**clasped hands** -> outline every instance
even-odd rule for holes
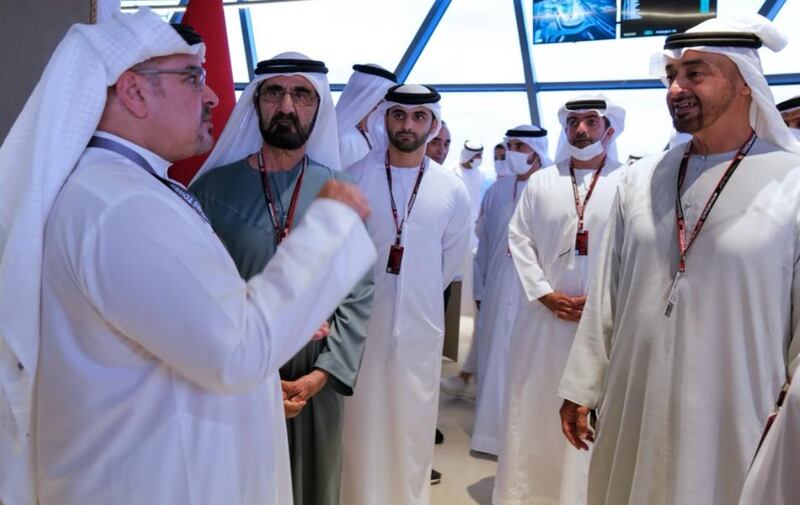
[[[329,373],[320,369],[314,369],[310,373],[299,378],[293,381],[281,381],[285,417],[289,419],[297,417],[310,399],[322,390],[327,381]],[[324,322],[316,332],[312,335],[312,340],[320,340],[328,336],[330,332],[330,328],[328,322]]]
[[[560,319],[572,322],[579,322],[581,317],[586,300],[586,296],[571,297],[563,293],[554,291],[543,296],[537,299]]]

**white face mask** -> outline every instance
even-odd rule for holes
[[[571,144],[568,144],[570,155],[574,158],[581,161],[587,161],[603,153],[605,149],[603,145],[603,138],[594,143],[583,148],[579,148]]]
[[[494,160],[494,166],[497,177],[500,178],[505,177],[511,174],[509,169],[507,160],[503,159],[504,160]]]
[[[529,154],[527,153],[512,151],[507,151],[506,158],[508,169],[514,174],[519,175],[523,175],[531,169],[531,164],[528,163]]]
[[[474,158],[468,162],[468,166],[472,169],[476,169],[481,166],[482,162],[482,158]]]

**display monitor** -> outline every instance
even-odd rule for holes
[[[716,16],[717,0],[622,0],[621,9],[620,33],[621,37],[663,36],[684,31],[701,22]]]
[[[617,13],[616,0],[533,0],[533,43],[538,44],[612,39],[616,38],[616,27]]]

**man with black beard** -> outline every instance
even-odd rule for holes
[[[296,53],[287,53],[257,64],[256,78],[244,92],[216,147],[190,189],[198,198],[212,226],[232,256],[242,276],[246,279],[260,271],[275,253],[278,246],[303,217],[307,208],[326,181],[348,179],[339,169],[339,151],[335,116],[324,64]],[[273,426],[263,426],[274,433],[276,468],[285,470],[285,479],[278,481],[278,485],[289,485],[286,439],[288,433],[292,488],[295,505],[334,505],[338,503],[341,468],[341,435],[343,396],[352,395],[364,347],[373,289],[371,272],[350,294],[317,332],[319,339],[311,342],[286,364],[274,378]],[[319,275],[336,275],[332,272],[318,272]]]

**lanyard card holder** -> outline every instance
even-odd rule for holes
[[[393,244],[390,248],[387,265],[386,272],[395,275],[399,275],[403,256],[404,250],[403,246],[397,244]]]
[[[588,256],[588,247],[589,239],[588,230],[584,230],[576,233],[575,254],[577,256]]]

